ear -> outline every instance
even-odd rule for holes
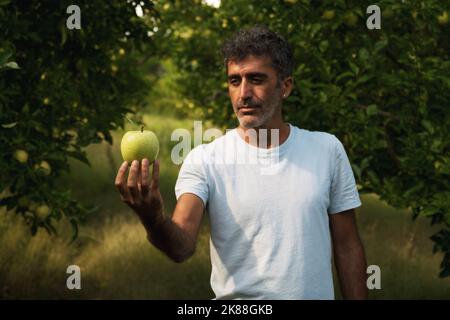
[[[289,76],[284,79],[282,83],[282,88],[281,92],[282,96],[282,99],[287,99],[291,93],[293,89],[293,80],[292,76]]]

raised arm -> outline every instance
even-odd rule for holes
[[[147,232],[147,238],[154,246],[163,252],[174,261],[178,263],[182,262],[194,254],[200,225],[204,210],[204,205],[202,200],[194,194],[186,193],[181,196],[178,201],[172,217],[166,217],[164,210],[164,205],[162,197],[159,190],[159,160],[155,161],[153,166],[151,184],[149,184],[149,161],[145,158],[140,165],[138,161],[132,162],[127,180],[126,175],[128,168],[127,162],[124,162],[121,166],[116,177],[115,184],[121,196],[122,201],[132,208],[140,219]]]

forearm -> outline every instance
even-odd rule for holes
[[[195,246],[194,242],[184,230],[183,230],[175,223],[170,219],[161,213],[156,215],[151,219],[141,220],[147,232],[147,238],[154,246],[166,254],[169,258],[178,263],[182,262],[191,256],[192,256],[195,250]]]
[[[367,264],[363,246],[360,241],[356,241],[349,245],[340,245],[334,249],[335,257],[335,263],[338,274],[342,295],[344,299],[367,299],[368,295],[366,281],[366,274]]]

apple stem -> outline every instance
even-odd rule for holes
[[[141,127],[141,131],[142,133],[144,129],[144,125],[142,125]]]

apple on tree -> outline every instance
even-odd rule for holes
[[[15,151],[14,156],[17,161],[21,163],[26,163],[28,160],[28,155],[27,151],[20,149]]]
[[[355,27],[357,25],[358,21],[358,17],[355,13],[351,12],[347,12],[344,17],[345,24],[350,27]]]
[[[35,210],[36,217],[37,217],[41,220],[45,220],[48,216],[49,215],[51,210],[50,209],[48,206],[43,204],[44,205],[39,205]]]
[[[449,22],[449,16],[447,11],[445,11],[437,17],[438,21],[439,24],[442,25],[447,25]]]
[[[44,175],[49,175],[51,172],[51,168],[50,164],[47,161],[43,160],[45,161],[41,161],[38,165],[37,163],[34,167],[38,172],[43,174]]]
[[[124,160],[130,165],[133,160],[141,161],[142,159],[147,158],[151,164],[158,157],[159,151],[159,142],[154,132],[147,130],[143,130],[144,127],[142,125],[141,130],[131,131],[126,132],[122,138],[121,143],[121,153]]]
[[[335,17],[335,13],[334,10],[327,10],[325,11],[324,11],[322,15],[322,19],[327,20],[331,20]]]

